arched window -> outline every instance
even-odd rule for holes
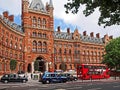
[[[37,46],[37,42],[35,41],[33,41],[33,46]]]
[[[11,40],[10,45],[10,47],[11,49],[13,44]]]
[[[22,45],[21,43],[19,49],[22,50]]]
[[[62,54],[62,49],[60,47],[59,52],[59,54]]]
[[[32,26],[35,27],[36,27],[37,23],[37,21],[36,17],[33,17],[32,22]]]
[[[57,50],[58,49],[54,48],[54,53],[57,54]]]
[[[43,34],[43,38],[46,38],[46,34]]]
[[[40,33],[38,33],[38,37],[42,37],[42,34]]]
[[[34,39],[33,44],[33,51],[34,53],[37,49],[37,43]]]
[[[42,52],[42,42],[40,40],[38,43],[38,50],[36,51],[41,52]]]
[[[71,54],[71,48],[69,51],[69,54]]]
[[[43,28],[46,28],[46,19],[43,19]]]
[[[16,42],[14,47],[15,47],[16,50],[17,48],[17,44]]]
[[[66,48],[65,50],[64,48],[64,54],[68,53],[67,52]]]
[[[34,31],[32,36],[35,37],[37,36],[37,33],[35,32]]]
[[[38,46],[42,46],[42,44],[40,40],[38,43]]]
[[[43,42],[43,46],[47,46],[46,42]]]
[[[40,28],[41,20],[42,19],[38,18],[38,28]]]
[[[8,39],[6,39],[6,47],[8,44]]]

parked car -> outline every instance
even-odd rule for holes
[[[62,83],[63,81],[63,83],[67,82],[67,77],[63,76],[60,76],[62,75],[55,72],[46,72],[44,73],[43,74],[41,78],[41,82],[44,84],[47,83],[45,84],[54,83]]]
[[[12,82],[21,82],[25,83],[29,80],[28,79],[27,77],[22,77],[17,74],[6,74],[1,77],[1,82],[5,83]]]
[[[67,80],[70,81],[77,81],[79,79],[71,74],[67,73],[61,73],[61,75],[67,77]]]

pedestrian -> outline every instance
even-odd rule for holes
[[[31,72],[31,80],[33,78],[33,74]]]

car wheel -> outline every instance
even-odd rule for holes
[[[74,81],[77,81],[77,78],[75,78]]]
[[[48,80],[46,80],[46,84],[49,84],[51,82]]]
[[[4,83],[8,83],[8,80],[5,80]]]
[[[26,80],[21,81],[24,83],[26,83]]]

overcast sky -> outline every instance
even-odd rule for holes
[[[87,17],[85,17],[82,13],[83,8],[82,6],[79,10],[79,13],[75,15],[71,14],[73,13],[67,14],[65,12],[64,4],[68,1],[66,0],[53,0],[54,10],[54,30],[55,28],[55,31],[57,26],[61,26],[62,31],[66,32],[66,28],[70,27],[72,33],[74,31],[77,26],[78,29],[80,34],[81,33],[82,35],[83,31],[87,31],[87,34],[90,35],[90,32],[94,32],[94,36],[96,36],[97,33],[100,33],[101,38],[102,37],[106,34],[111,35],[113,35],[114,38],[120,36],[120,25],[118,26],[114,26],[103,28],[103,26],[100,26],[96,23],[98,23],[99,11],[95,10],[97,11],[95,12],[91,15]],[[15,15],[15,19],[16,23],[20,24],[21,8],[21,0],[0,0],[0,14],[2,14],[2,12],[8,10],[10,14],[14,14]],[[49,2],[49,0],[42,0],[45,6],[46,2]],[[31,0],[30,1],[31,3]]]

